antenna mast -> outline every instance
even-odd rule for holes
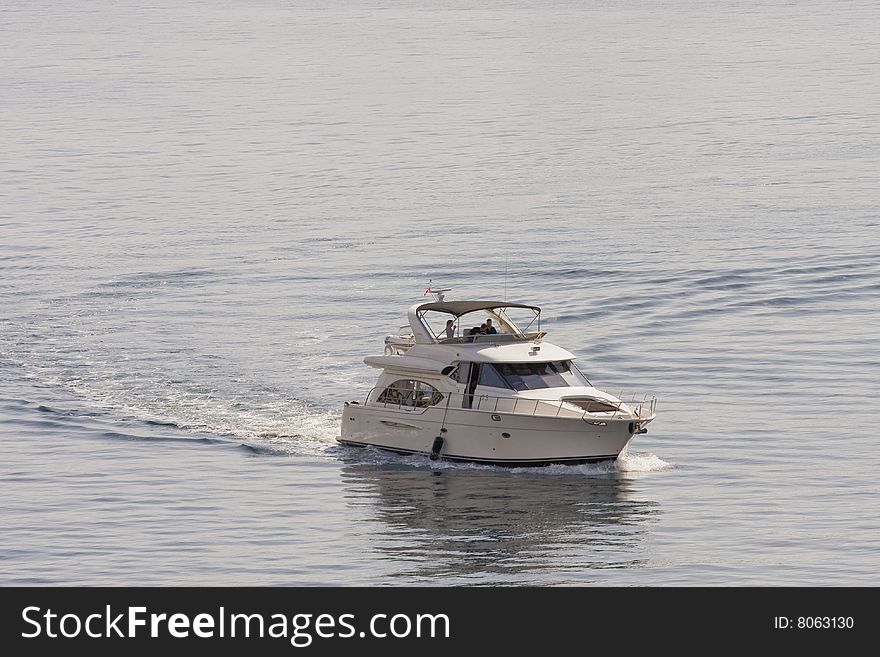
[[[422,296],[426,296],[430,293],[434,297],[435,301],[439,302],[443,302],[445,297],[445,293],[451,290],[451,288],[433,288],[432,280],[429,279],[428,287]]]
[[[506,303],[507,276],[508,264],[508,252],[506,249],[505,254],[505,262],[504,285],[504,294],[503,299]]]

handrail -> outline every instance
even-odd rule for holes
[[[628,400],[620,398],[616,403],[593,397],[596,402],[608,405],[610,410],[592,411],[580,407],[574,402],[579,400],[548,400],[519,397],[501,397],[486,395],[473,395],[466,393],[445,393],[438,391],[431,394],[441,394],[442,398],[433,404],[417,405],[411,395],[406,395],[396,403],[371,400],[377,390],[384,391],[393,388],[376,386],[369,391],[364,400],[364,406],[379,406],[395,408],[421,415],[430,408],[450,407],[501,414],[537,416],[542,417],[568,417],[600,421],[604,420],[631,419],[639,422],[650,419],[656,414],[657,398],[651,394],[644,394],[640,399],[634,395]],[[470,404],[465,406],[465,397]],[[457,404],[452,403],[457,399]]]
[[[541,339],[546,333],[544,332],[514,333],[500,332],[493,334],[485,334],[463,335],[450,338],[437,337],[440,344],[469,344],[476,343],[501,344],[527,342],[532,342]]]

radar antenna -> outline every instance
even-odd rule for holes
[[[427,288],[422,296],[427,296],[430,292],[433,296],[436,302],[443,302],[445,297],[445,293],[451,290],[451,288],[433,288],[432,280],[429,278],[429,283]]]

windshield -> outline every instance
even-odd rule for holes
[[[556,361],[542,363],[520,363],[484,364],[480,383],[494,387],[506,387],[519,391],[557,387],[592,386],[586,378],[570,361]]]

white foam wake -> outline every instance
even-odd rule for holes
[[[652,453],[633,453],[629,452],[627,447],[620,455],[615,463],[618,472],[631,472],[635,473],[660,471],[674,469],[673,465],[663,460]]]

